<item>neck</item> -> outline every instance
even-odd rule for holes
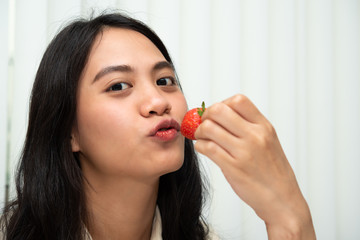
[[[93,240],[102,239],[110,239],[114,240],[119,239],[144,240],[150,239],[152,229],[152,225],[156,204],[159,180],[142,182],[126,179],[118,179],[116,180],[109,180],[98,182],[95,184],[85,182],[86,188],[87,208],[89,212],[89,217],[88,228]]]

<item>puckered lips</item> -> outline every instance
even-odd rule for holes
[[[151,130],[149,135],[161,141],[170,141],[176,138],[179,134],[180,129],[180,125],[176,120],[172,119],[165,119],[161,121]]]

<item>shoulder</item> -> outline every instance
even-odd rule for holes
[[[207,238],[209,240],[220,240],[219,236],[217,235],[211,227],[209,227],[209,232]]]

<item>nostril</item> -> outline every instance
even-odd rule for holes
[[[141,112],[143,116],[147,117],[154,116],[161,116],[164,114],[169,114],[171,109],[171,105],[170,107],[169,104],[165,105],[161,105],[149,104],[151,105],[146,105],[143,107],[142,108]]]

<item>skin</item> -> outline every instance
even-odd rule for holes
[[[149,135],[154,128],[164,119],[173,119],[180,123],[187,110],[186,101],[179,87],[176,83],[173,69],[163,64],[159,67],[154,67],[160,62],[166,62],[165,58],[153,43],[143,35],[134,31],[115,28],[107,28],[97,37],[90,53],[89,59],[79,82],[77,104],[77,120],[72,132],[72,150],[79,153],[80,161],[86,181],[85,188],[87,199],[87,204],[91,214],[90,223],[88,227],[93,239],[150,239],[152,223],[155,210],[159,179],[161,175],[177,170],[181,167],[184,157],[184,137],[179,133],[170,141],[162,141]],[[110,66],[123,66],[113,70],[103,72]]]
[[[209,107],[202,116],[202,123],[194,134],[197,139],[195,146],[196,150],[212,159],[219,167],[237,195],[250,206],[254,209],[257,214],[266,224],[269,239],[298,239],[307,240],[316,239],[309,208],[300,190],[292,169],[282,149],[274,129],[270,123],[247,97],[243,95],[236,95],[230,98]]]
[[[85,179],[87,204],[91,217],[88,228],[94,240],[99,239],[128,239],[141,240],[150,238],[158,188],[159,178],[163,174],[177,170],[183,163],[184,138],[179,135],[170,141],[160,141],[149,136],[149,132],[162,120],[171,118],[180,123],[187,109],[185,98],[176,84],[159,85],[158,79],[175,78],[172,68],[153,69],[156,64],[165,60],[159,50],[144,36],[134,31],[114,28],[107,28],[97,37],[79,83],[77,104],[77,121],[73,128],[72,137],[72,147],[74,152],[79,152],[80,161]],[[240,95],[236,95],[209,107],[202,117],[202,122],[195,134],[197,140],[195,146],[197,151],[207,156],[219,166],[237,195],[254,209],[257,214],[266,223],[269,239],[316,239],[308,206],[300,190],[295,177],[272,126],[247,97]],[[130,65],[132,71],[111,71],[94,80],[108,66]]]

